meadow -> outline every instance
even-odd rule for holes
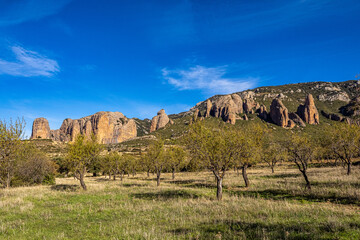
[[[350,176],[346,175],[346,170],[340,167],[309,168],[309,177],[312,184],[311,191],[304,189],[304,181],[298,170],[286,165],[277,168],[273,174],[270,169],[260,167],[248,169],[251,186],[245,189],[241,175],[234,171],[229,171],[224,179],[224,195],[222,201],[216,201],[216,183],[211,172],[189,172],[177,173],[174,181],[169,173],[162,174],[161,185],[156,188],[156,176],[143,173],[127,176],[123,179],[109,180],[103,176],[85,178],[89,191],[81,190],[78,182],[72,178],[56,178],[56,185],[48,186],[34,186],[5,189],[0,189],[0,239],[166,239],[350,239],[360,239],[360,168],[354,165],[354,171]]]

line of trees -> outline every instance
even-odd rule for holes
[[[306,189],[311,190],[311,182],[308,176],[308,169],[311,163],[316,159],[332,158],[342,162],[347,169],[346,173],[350,175],[354,159],[360,156],[360,127],[356,125],[338,124],[328,127],[322,133],[315,137],[300,133],[288,132],[288,137],[275,138],[273,132],[260,124],[250,124],[245,128],[237,128],[231,125],[222,124],[210,126],[198,121],[193,123],[186,134],[174,145],[165,145],[165,140],[159,139],[150,144],[145,152],[140,152],[136,155],[124,154],[114,151],[103,155],[104,146],[98,143],[95,134],[90,137],[78,135],[74,142],[68,144],[67,156],[59,162],[59,170],[72,173],[75,178],[79,180],[81,187],[86,190],[85,176],[91,172],[95,175],[100,172],[115,181],[118,175],[122,181],[125,174],[136,176],[136,171],[146,171],[149,177],[151,173],[156,175],[157,186],[159,186],[162,172],[171,172],[174,180],[176,173],[183,169],[190,170],[208,170],[213,173],[217,184],[217,199],[222,200],[222,192],[223,180],[230,169],[241,170],[245,186],[250,187],[250,180],[247,173],[248,168],[259,163],[267,164],[273,173],[277,164],[281,162],[291,162],[301,173],[304,179]],[[0,184],[4,187],[54,182],[54,176],[57,165],[41,152],[29,141],[22,141],[25,121],[20,118],[15,121],[0,121]]]

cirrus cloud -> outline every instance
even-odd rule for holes
[[[52,77],[56,73],[60,71],[60,67],[56,61],[38,53],[34,51],[31,51],[19,46],[12,46],[11,49],[12,52],[15,56],[16,61],[11,61],[0,59],[0,75],[6,75],[28,77],[37,77],[35,76]]]
[[[175,87],[180,90],[200,90],[208,94],[226,94],[245,90],[254,87],[256,83],[260,79],[257,77],[241,77],[235,78],[225,77],[228,73],[228,66],[207,67],[199,65],[197,65],[188,69],[174,70],[170,70],[166,68],[162,68],[162,75],[165,80],[171,85]]]

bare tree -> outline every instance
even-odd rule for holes
[[[337,125],[332,126],[327,132],[330,133],[330,148],[336,157],[342,161],[347,167],[347,175],[351,175],[351,169],[352,163],[354,158],[358,157],[360,153],[360,127],[354,124],[350,125],[345,123],[342,123]]]
[[[288,156],[288,160],[293,162],[297,166],[299,170],[302,174],[305,180],[306,184],[305,188],[310,190],[311,188],[311,184],[307,175],[307,171],[309,163],[313,160],[316,148],[315,143],[306,135],[297,135],[293,134],[287,142],[284,142],[284,146],[287,151]]]

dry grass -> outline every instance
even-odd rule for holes
[[[171,180],[171,174],[164,174],[161,186],[156,188],[155,176],[147,178],[145,174],[138,174],[134,177],[125,178],[123,182],[106,180],[102,177],[86,179],[89,190],[85,192],[79,189],[78,182],[70,178],[57,179],[57,185],[16,188],[7,190],[0,190],[0,239],[7,239],[360,239],[360,171],[356,168],[351,176],[346,176],[343,168],[315,168],[310,170],[309,175],[314,187],[311,192],[305,191],[303,181],[296,169],[280,169],[273,175],[268,168],[262,169],[250,169],[249,174],[252,186],[244,188],[242,178],[232,171],[227,174],[224,183],[224,200],[220,202],[215,200],[215,183],[213,175],[206,172],[177,174],[175,181]]]

